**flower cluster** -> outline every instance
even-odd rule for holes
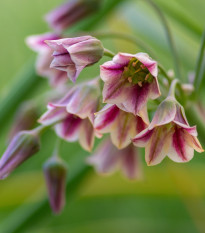
[[[186,119],[184,107],[175,99],[175,92],[178,84],[183,92],[182,85],[173,77],[167,81],[166,86],[170,85],[170,91],[164,95],[164,100],[157,106],[155,113],[149,107],[148,103],[160,102],[159,97],[162,96],[158,80],[158,63],[145,53],[128,54],[120,52],[114,55],[103,47],[102,42],[96,38],[88,35],[70,38],[66,38],[58,33],[92,12],[95,6],[99,8],[99,1],[93,0],[74,0],[64,4],[47,15],[46,19],[51,27],[55,29],[55,33],[48,33],[28,37],[26,41],[28,46],[38,53],[36,68],[38,75],[48,78],[53,88],[64,88],[60,99],[50,101],[47,106],[47,110],[37,121],[42,125],[30,131],[27,127],[33,126],[33,121],[23,125],[30,117],[25,112],[20,121],[23,126],[15,131],[16,136],[12,139],[10,144],[0,160],[0,178],[4,178],[24,161],[40,149],[39,137],[47,128],[53,128],[57,136],[69,142],[78,141],[84,150],[91,152],[95,144],[95,137],[102,139],[104,134],[111,134],[100,145],[86,161],[95,167],[96,171],[102,174],[109,174],[120,168],[125,176],[130,179],[139,179],[142,173],[140,147],[145,147],[145,160],[148,165],[157,165],[167,156],[175,162],[187,162],[193,158],[194,151],[203,152],[202,146],[197,138],[196,126],[191,127]],[[62,210],[65,203],[65,193],[67,169],[65,163],[57,155],[56,154],[44,164],[44,173],[51,206],[54,212],[58,213]],[[99,78],[84,77],[89,81],[76,82],[83,69],[101,61],[101,57],[110,55],[113,59],[100,65]],[[70,85],[67,85],[67,80],[71,80]],[[153,116],[150,124],[149,116]],[[16,132],[22,129],[25,131]]]

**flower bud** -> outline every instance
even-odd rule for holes
[[[54,157],[50,158],[52,159],[47,160],[43,167],[44,173],[45,178],[48,192],[50,204],[53,211],[56,214],[61,212],[65,204],[65,193],[66,183],[67,167],[65,163],[65,162],[58,158]]]
[[[9,133],[9,141],[19,132],[24,130],[28,130],[32,129],[35,125],[38,118],[38,110],[36,105],[31,101],[26,101],[28,102],[25,102],[20,106],[15,115],[12,127]]]
[[[45,19],[51,28],[53,28],[55,31],[60,33],[65,29],[71,26],[79,21],[83,18],[95,12],[99,8],[101,0],[72,0],[66,2],[50,12],[45,16]]]
[[[104,48],[101,42],[97,39],[91,36],[81,36],[83,37],[68,38],[56,40],[49,40],[45,41],[48,45],[54,52],[53,51],[53,56],[54,58],[50,66],[51,68],[55,68],[55,69],[67,72],[68,77],[72,80],[74,83],[81,72],[84,68],[93,64],[99,61],[102,57],[104,53]]]
[[[32,133],[32,131],[21,131],[13,138],[0,160],[0,179],[4,179],[5,178],[17,167],[34,154],[38,152],[40,148],[40,144],[39,139],[36,134]]]

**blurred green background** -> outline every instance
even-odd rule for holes
[[[166,158],[161,165],[147,168],[143,158],[144,177],[142,181],[130,182],[123,178],[120,173],[104,177],[97,175],[93,170],[83,172],[81,177],[69,186],[67,190],[67,204],[61,216],[54,216],[49,208],[41,169],[43,163],[52,153],[55,136],[53,132],[49,131],[42,137],[42,150],[30,159],[14,172],[6,180],[0,181],[0,233],[28,232],[33,233],[90,233],[94,232],[103,233],[165,233],[201,233],[205,232],[205,169],[204,154],[200,155],[196,153],[194,159],[186,164],[176,164]],[[17,75],[22,68],[35,54],[27,48],[24,41],[26,36],[33,34],[39,34],[49,30],[43,19],[43,15],[62,2],[57,0],[37,0],[33,1],[21,0],[1,0],[0,4],[1,52],[0,60],[1,68],[0,103],[12,101],[11,97],[21,82],[21,75]],[[95,27],[95,31],[118,31],[134,35],[146,43],[157,56],[159,62],[167,69],[173,69],[173,61],[163,28],[159,18],[150,6],[141,0],[130,1],[126,0],[120,4]],[[205,17],[204,13],[205,1],[201,0],[175,0],[169,1],[155,0],[165,15],[171,28],[179,56],[183,79],[187,81],[188,73],[194,70],[198,51],[200,46],[200,40],[204,27]],[[81,149],[78,143],[63,143],[61,149],[62,157],[68,161],[71,179],[84,165],[84,161],[88,154]],[[107,38],[103,40],[103,44],[115,52],[119,51],[135,53],[141,51],[140,47],[125,41]],[[1,124],[0,143],[0,154],[4,152],[7,142],[8,130],[12,123],[13,112],[18,106],[19,102],[12,109]],[[29,90],[26,98],[30,99],[34,96],[39,96],[49,89],[48,83],[43,79]],[[80,79],[86,76],[92,76],[98,74],[98,69],[90,68],[82,72]],[[41,114],[46,108],[41,106]],[[201,143],[205,146],[204,139]],[[3,110],[2,105],[0,115]]]

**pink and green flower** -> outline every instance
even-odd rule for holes
[[[148,99],[155,99],[160,96],[160,92],[157,77],[158,73],[157,62],[151,59],[147,54],[143,53],[132,54],[124,53],[118,53],[112,60],[107,62],[102,65],[100,71],[101,77],[104,82],[103,96],[103,100],[105,103],[116,104],[124,110],[140,116],[146,114],[146,106]]]
[[[184,110],[182,106],[176,101],[174,97],[169,96],[160,104],[154,116],[152,121],[148,127],[137,135],[133,140],[134,145],[141,147],[145,147],[145,158],[148,165],[155,165],[159,163],[167,156],[172,160],[176,162],[187,162],[193,158],[195,149],[198,152],[203,152],[201,145],[197,138],[197,133],[196,126],[190,127],[186,118]]]

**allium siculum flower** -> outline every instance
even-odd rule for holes
[[[0,160],[0,179],[4,179],[5,178],[16,168],[20,165],[26,160],[39,151],[40,147],[40,144],[38,136],[33,132],[35,131],[22,131],[16,134],[16,135],[11,141],[8,147],[4,153]]]
[[[67,168],[66,163],[62,160],[59,158],[55,156],[48,160],[46,162],[43,167],[44,173],[45,178],[48,192],[50,204],[53,211],[53,212],[57,214],[61,212],[64,207],[65,203],[66,182]]]
[[[94,112],[96,112],[99,102],[99,93],[98,78],[89,82],[83,83],[72,88],[67,94],[67,95],[57,102],[48,104],[48,111],[40,118],[39,122],[44,125],[48,125],[55,124],[55,130],[58,136],[70,142],[78,140],[82,147],[87,151],[91,151],[94,143],[94,136],[101,136],[95,132],[93,126],[94,116]]]
[[[104,53],[104,49],[102,43],[97,39],[93,37],[89,36],[81,36],[83,37],[68,38],[56,40],[50,40],[46,41],[46,42],[51,49],[54,50],[53,56],[54,58],[50,66],[51,68],[55,68],[55,69],[67,72],[68,77],[74,82],[75,82],[80,73],[84,68],[93,64],[99,61],[102,57]]]
[[[186,162],[192,159],[194,154],[194,149],[198,152],[204,152],[197,138],[196,126],[190,127],[186,118],[185,114],[184,109],[176,100],[173,96],[168,96],[159,106],[157,110],[149,127],[144,130],[136,136],[133,140],[134,145],[141,147],[145,147],[145,158],[148,165],[155,165],[159,163],[164,159],[166,155],[172,160],[176,162]]]
[[[139,179],[142,177],[142,173],[141,162],[139,153],[138,149],[131,144],[125,148],[121,150],[119,150],[113,145],[109,139],[105,139],[107,140],[103,141],[92,156],[88,157],[87,162],[88,164],[93,165],[98,173],[103,174],[109,174],[113,173],[116,169],[121,169],[124,175],[129,179]]]
[[[51,28],[52,28],[57,32],[61,32],[65,29],[71,26],[87,16],[97,11],[99,8],[101,0],[70,0],[61,5],[50,12],[45,16],[45,19]]]
[[[118,53],[113,59],[112,61],[109,61],[101,65],[100,71],[101,79],[105,82],[103,92],[103,100],[105,103],[116,104],[121,108],[126,111],[131,112],[135,115],[139,115],[143,117],[146,113],[146,106],[148,99],[155,99],[160,96],[160,92],[157,77],[158,73],[157,62],[151,59],[147,54],[143,53],[132,54],[124,53]]]
[[[34,51],[38,53],[38,57],[36,63],[36,70],[37,72],[40,76],[48,78],[51,86],[56,87],[56,86],[63,85],[68,79],[66,73],[60,70],[55,70],[57,69],[50,68],[50,64],[52,61],[52,51],[49,47],[45,42],[45,40],[54,40],[59,39],[61,38],[57,35],[52,33],[44,33],[46,34],[37,35],[33,35],[26,38],[26,44]]]
[[[122,149],[128,146],[131,142],[131,138],[132,138],[138,133],[145,129],[147,125],[140,116],[136,116],[131,113],[126,112],[120,109],[117,105],[107,104],[99,112],[95,113],[96,117],[94,122],[94,126],[97,132],[102,133],[110,133],[112,142],[118,149]]]

